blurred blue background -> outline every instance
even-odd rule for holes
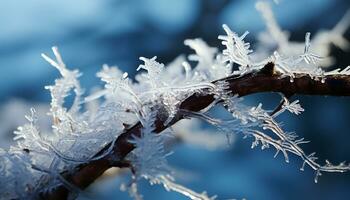
[[[250,0],[224,1],[177,0],[172,1],[158,0],[99,1],[95,0],[62,0],[58,1],[30,0],[23,1],[15,0],[8,1],[2,0],[0,4],[0,106],[8,104],[16,98],[32,104],[49,102],[50,97],[48,91],[44,90],[44,86],[52,84],[58,73],[40,57],[40,53],[50,53],[50,47],[54,45],[58,46],[67,65],[71,68],[78,68],[83,74],[81,79],[83,87],[88,91],[93,85],[100,84],[95,74],[103,64],[117,65],[132,76],[140,62],[137,57],[143,56],[147,57],[158,56],[160,62],[168,63],[178,55],[191,53],[189,49],[183,45],[183,39],[201,37],[211,45],[221,47],[217,35],[222,33],[221,24],[226,23],[236,32],[251,31],[247,39],[254,44],[254,36],[265,28],[263,21],[254,6],[256,1]],[[251,140],[237,139],[230,150],[210,151],[198,149],[185,145],[180,145],[175,148],[175,153],[170,158],[170,163],[178,169],[190,174],[188,180],[178,180],[183,184],[197,191],[207,190],[209,194],[217,194],[220,199],[236,198],[259,199],[350,199],[350,174],[324,174],[317,185],[313,182],[314,174],[313,170],[300,171],[301,161],[293,156],[289,165],[280,157],[274,159],[272,149],[263,151],[250,149]],[[309,153],[316,151],[322,161],[326,158],[336,162],[350,159],[349,143],[350,139],[350,97],[321,97],[299,96],[301,103],[306,111],[298,117],[288,115],[280,118],[285,122],[285,129],[293,131],[313,142],[304,146]],[[291,31],[291,39],[302,41],[307,30],[314,34],[317,30],[332,28],[350,7],[350,0],[280,0],[280,4],[272,6],[276,16],[283,29]],[[98,199],[129,199],[127,193],[119,192],[119,185],[125,178],[116,177],[103,180],[92,186],[89,191]],[[143,181],[140,189],[146,199],[186,199],[178,194],[167,192],[159,186],[150,186]],[[262,101],[266,107],[271,109],[279,100],[277,95],[266,94],[247,97],[247,101],[252,103]],[[332,53],[337,59],[337,66],[344,67],[350,64],[350,53],[332,47]],[[11,125],[0,123],[3,134],[8,134],[4,138],[10,138],[13,131],[18,124]],[[1,109],[0,118],[11,115],[11,110]],[[7,145],[2,138],[3,147]],[[24,118],[15,114],[15,118]],[[350,39],[348,30],[346,37]]]

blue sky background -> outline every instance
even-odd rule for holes
[[[104,63],[118,66],[133,75],[140,62],[137,57],[143,56],[147,57],[158,56],[159,60],[165,63],[169,62],[180,54],[187,54],[191,51],[183,45],[183,39],[201,37],[211,45],[222,47],[216,36],[222,33],[221,25],[225,23],[238,33],[249,30],[248,40],[253,41],[258,32],[264,29],[263,21],[254,6],[255,0],[224,1],[176,0],[171,1],[157,0],[107,0],[103,1],[93,0],[55,0],[51,1],[37,0],[0,1],[0,104],[5,104],[15,98],[31,102],[48,102],[50,97],[44,86],[51,84],[58,75],[57,71],[51,67],[40,57],[40,53],[51,53],[50,47],[57,44],[67,65],[71,68],[77,68],[83,73],[82,84],[87,91],[99,82],[95,75]],[[238,138],[231,149],[212,152],[181,145],[175,147],[175,154],[170,157],[170,162],[180,170],[191,174],[192,180],[178,180],[197,191],[207,190],[211,194],[218,194],[220,199],[236,198],[259,199],[350,199],[350,174],[324,174],[317,185],[313,181],[314,175],[312,170],[300,171],[301,161],[293,157],[288,165],[281,157],[274,159],[272,150],[250,149],[251,141]],[[350,98],[300,96],[301,102],[306,112],[299,117],[289,116],[281,117],[287,130],[294,130],[301,136],[313,142],[305,146],[306,152],[316,151],[323,161],[326,158],[336,161],[350,160],[349,140]],[[317,30],[331,28],[350,7],[348,0],[280,0],[280,5],[272,5],[277,19],[283,28],[290,31],[292,39],[303,41],[305,32],[315,33]],[[119,184],[124,178],[116,177],[97,184],[90,189],[95,199],[128,199],[127,194],[119,191]],[[146,199],[186,199],[176,194],[167,192],[158,186],[150,186],[144,181],[140,187]],[[277,95],[255,95],[246,99],[253,104],[261,100],[268,108],[272,108],[274,103],[278,101]],[[333,47],[332,52],[338,59],[337,65],[343,67],[350,64],[350,53],[341,51]],[[348,30],[346,38],[350,39]]]

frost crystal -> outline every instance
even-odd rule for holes
[[[164,64],[158,63],[156,60],[157,57],[155,55],[153,58],[149,59],[144,57],[140,57],[140,61],[141,60],[145,63],[137,68],[137,71],[141,70],[139,69],[143,69],[147,70],[147,77],[149,80],[153,88],[157,88],[157,87],[165,85],[165,83],[161,81],[161,76],[162,72],[164,69]]]
[[[240,65],[239,72],[239,73],[244,74],[250,71],[249,68],[251,64],[251,61],[249,57],[249,54],[253,52],[248,48],[250,48],[250,44],[244,42],[244,39],[249,32],[246,31],[243,35],[239,36],[235,33],[225,24],[224,23],[223,28],[227,34],[226,36],[222,35],[218,37],[221,41],[222,39],[222,44],[226,46],[226,48],[223,52],[223,61],[226,62],[235,63],[239,65]]]
[[[156,114],[155,112],[151,112],[145,118],[140,120],[144,125],[142,132],[140,137],[134,137],[130,142],[134,144],[136,147],[133,151],[130,157],[136,172],[136,177],[143,177],[149,180],[153,183],[159,182],[159,178],[163,176],[171,177],[171,171],[168,166],[166,158],[169,154],[164,148],[164,134],[158,134],[154,133],[154,125]]]

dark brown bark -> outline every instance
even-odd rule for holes
[[[295,74],[294,82],[291,82],[289,77],[284,77],[278,72],[274,72],[274,64],[268,63],[262,70],[246,74],[242,76],[231,76],[212,82],[223,81],[229,82],[229,89],[233,94],[237,94],[243,96],[255,93],[266,92],[278,92],[290,96],[294,94],[315,95],[348,96],[350,96],[350,76],[344,75],[327,75],[323,84],[320,80],[316,80],[305,74]],[[101,159],[79,166],[76,172],[72,174],[64,174],[67,180],[81,189],[85,189],[105,171],[112,166],[123,167],[128,165],[122,161],[126,155],[135,148],[129,141],[133,136],[140,136],[142,126],[140,122],[133,126],[125,130],[118,138],[113,149],[112,154]],[[194,94],[181,103],[180,108],[192,111],[198,111],[205,108],[215,100],[212,94],[200,95]],[[43,194],[43,199],[66,199],[70,191],[63,186],[61,186],[49,194]],[[164,120],[159,117],[156,122],[156,132],[158,133],[167,128],[163,124]],[[170,126],[183,118],[178,116],[168,125]],[[111,160],[119,160],[116,162],[112,163]]]

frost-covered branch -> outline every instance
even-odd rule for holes
[[[320,59],[324,57],[314,53],[314,46],[324,51],[333,40],[324,45],[322,39],[310,39],[310,33],[306,33],[304,43],[293,45],[279,27],[266,3],[257,3],[257,9],[261,11],[268,25],[271,40],[275,39],[279,46],[272,52],[267,51],[262,54],[251,49],[249,42],[245,41],[246,32],[240,36],[224,24],[225,35],[218,36],[225,48],[221,52],[216,48],[211,47],[200,39],[188,39],[184,43],[195,51],[187,60],[195,62],[193,67],[186,59],[180,57],[170,64],[165,65],[157,61],[157,57],[148,58],[140,57],[142,62],[134,81],[129,78],[127,73],[120,71],[118,67],[112,67],[105,65],[97,75],[105,84],[103,88],[83,98],[83,90],[80,86],[78,79],[81,74],[76,70],[68,69],[55,46],[53,50],[55,60],[44,54],[43,58],[60,71],[61,77],[51,86],[47,86],[51,95],[51,106],[49,114],[52,118],[51,130],[43,131],[39,125],[36,110],[31,108],[31,114],[27,116],[28,123],[18,128],[15,139],[18,143],[7,150],[0,149],[0,187],[0,196],[9,199],[68,199],[81,192],[111,167],[123,167],[130,168],[133,174],[133,181],[126,190],[136,199],[141,199],[142,195],[138,194],[137,183],[141,178],[146,179],[152,184],[161,184],[168,190],[178,192],[192,199],[215,199],[204,193],[197,193],[177,183],[167,159],[171,152],[166,141],[174,136],[171,126],[184,118],[197,118],[214,126],[229,139],[236,133],[253,139],[252,148],[261,145],[262,149],[272,147],[276,148],[276,156],[280,151],[288,163],[290,155],[298,156],[303,162],[301,169],[308,166],[315,171],[315,183],[322,172],[344,172],[350,170],[350,165],[345,163],[334,165],[327,161],[323,165],[318,162],[315,153],[305,153],[301,146],[308,142],[294,133],[283,129],[276,117],[287,111],[299,115],[304,110],[297,99],[290,103],[288,98],[295,94],[318,95],[350,96],[350,78],[349,67],[328,71],[319,65]],[[272,113],[264,109],[262,104],[251,106],[245,105],[242,96],[265,92],[277,92],[284,96],[280,104]],[[217,119],[211,116],[210,109],[220,106],[230,114],[228,119]],[[329,34],[340,39],[349,20],[344,19]],[[65,107],[65,99],[74,92],[73,106]]]
[[[294,82],[290,82],[289,77],[283,77],[281,73],[274,71],[274,67],[272,63],[269,63],[260,71],[250,73],[240,77],[234,76],[230,76],[226,78],[220,79],[220,81],[226,81],[229,87],[228,90],[233,91],[241,96],[262,92],[277,92],[289,94],[323,95],[342,96],[350,96],[350,76],[346,75],[327,75],[324,83],[321,82],[312,78],[307,74],[294,74],[295,76]],[[94,161],[80,166],[78,172],[68,175],[68,180],[70,180],[76,185],[81,188],[86,187],[94,181],[91,176],[96,178],[104,172],[109,166],[107,163],[110,158],[106,157],[98,161]],[[134,137],[139,137],[141,133],[142,127],[142,123],[137,123],[128,129],[118,137],[113,150],[115,156],[121,161],[129,153],[136,147],[129,141]],[[193,111],[199,111],[207,107],[215,100],[212,94],[206,95],[193,95],[184,100],[180,106],[180,108]],[[276,145],[277,149],[283,149],[286,144],[282,144],[269,138],[262,138],[261,131],[253,136],[259,139],[270,140],[272,145]],[[159,133],[166,129],[164,122],[165,119],[158,118],[155,122],[155,132]],[[62,195],[66,195],[68,191],[62,186],[58,191],[50,194],[51,196]],[[327,171],[346,171],[349,167],[342,164],[339,169],[337,168]],[[169,125],[173,124],[178,120],[182,118],[182,116],[178,116]],[[121,166],[117,161],[114,166]],[[329,169],[326,167],[319,169]],[[301,153],[290,150],[295,153]],[[309,158],[306,162],[310,162]],[[306,159],[308,157],[303,155]]]

